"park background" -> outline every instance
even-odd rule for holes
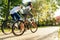
[[[59,17],[60,6],[59,8],[60,4],[60,0],[32,0],[33,6],[36,10],[35,12],[32,12],[34,17],[35,17],[35,21],[37,22],[38,26],[55,26],[60,25],[59,19],[60,15]],[[16,0],[18,1],[14,0],[0,0],[0,26],[2,24],[2,20],[9,19],[11,19],[11,17],[9,13],[9,12],[13,7],[18,5],[21,4],[22,4],[22,0]],[[27,4],[25,3],[27,0],[24,1],[25,5]]]
[[[32,12],[34,17],[35,17],[35,20],[38,25],[38,27],[42,27],[51,26],[59,26],[60,24],[60,15],[59,17],[60,13],[60,0],[32,0],[33,6],[36,10],[35,12]],[[1,25],[3,21],[3,20],[10,19],[11,21],[11,15],[10,17],[9,10],[10,10],[15,6],[16,6],[22,3],[22,0],[16,0],[18,1],[14,0],[0,0],[0,27]],[[60,34],[60,30],[58,33]],[[25,2],[27,0],[23,1]],[[60,36],[59,35],[59,37],[60,37]]]

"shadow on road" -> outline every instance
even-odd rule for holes
[[[50,35],[54,35],[53,34],[58,32],[59,31],[54,31],[54,32],[47,35],[41,38],[36,39],[38,40],[42,40],[50,36]]]
[[[0,35],[0,37],[3,36],[7,36],[5,37],[1,37],[0,40],[3,40],[8,38],[19,37],[19,36],[15,36],[11,34],[12,35],[8,34],[10,35],[6,35],[2,34],[3,35]],[[33,33],[26,33],[20,36],[24,36],[25,36]]]
[[[17,37],[15,36],[8,36],[6,37],[0,38],[0,40],[3,40],[8,38]]]

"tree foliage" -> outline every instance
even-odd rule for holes
[[[0,16],[6,19],[6,15],[8,14],[8,0],[2,0],[2,4],[0,4],[0,6],[4,7],[0,10],[2,10],[1,13],[3,14]],[[9,9],[13,8],[14,6],[19,4],[23,1],[21,0],[16,0],[18,1],[14,0],[10,0],[9,7]]]
[[[36,10],[35,13],[33,13],[34,16],[35,18],[38,19],[40,24],[44,24],[45,25],[46,23],[49,23],[50,24],[52,23],[52,20],[56,20],[53,18],[54,13],[56,11],[57,7],[58,4],[57,4],[59,2],[59,0],[58,1],[54,1],[54,0],[36,0],[36,2],[33,2],[33,6]],[[1,17],[5,18],[6,19],[6,14],[8,14],[8,0],[2,0],[2,3],[0,4],[0,6],[2,6],[3,7],[1,12]],[[9,9],[12,9],[14,6],[22,3],[22,0],[10,0],[10,4],[9,5],[10,5],[10,8]],[[10,15],[9,18],[10,18]],[[56,3],[57,2],[57,3]],[[49,20],[49,21],[48,21]],[[51,23],[50,23],[51,22]]]
[[[36,8],[38,11],[37,11],[38,12],[38,15],[37,16],[38,16],[38,19],[40,24],[46,24],[46,23],[50,23],[51,24],[53,20],[55,20],[53,17],[54,16],[54,13],[56,11],[57,8],[57,4],[56,1],[54,1],[54,0],[52,1],[52,0],[36,0],[36,3],[34,4],[34,8]],[[49,20],[49,21],[48,21]],[[50,22],[51,22],[51,23]]]

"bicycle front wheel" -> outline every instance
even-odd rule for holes
[[[12,31],[15,36],[19,36],[23,34],[25,29],[24,28],[24,23],[20,21],[17,21],[13,24]]]
[[[12,22],[7,20],[8,21],[3,21],[3,23],[1,27],[2,32],[6,35],[11,33],[12,31]]]
[[[32,33],[35,33],[36,32],[38,28],[36,23],[34,22],[33,21],[30,25],[30,29]]]

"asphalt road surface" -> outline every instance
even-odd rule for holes
[[[29,30],[26,31],[23,35],[19,36],[14,36],[12,33],[8,35],[4,35],[3,33],[0,33],[0,40],[58,40],[58,31],[59,27],[48,27],[44,28],[39,28],[36,33],[33,33]]]

